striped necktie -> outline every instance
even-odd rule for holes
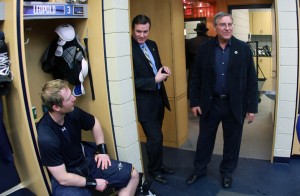
[[[142,49],[145,55],[148,60],[150,65],[152,68],[153,70],[154,67],[151,61],[147,50],[145,44],[143,44],[142,47]],[[155,74],[155,71],[154,72]]]
[[[156,66],[152,64],[149,54],[146,48],[145,44],[143,44],[142,47],[142,49],[145,55],[148,60],[149,64],[151,67],[155,75],[157,74],[157,70]],[[157,86],[158,89],[160,89],[160,83],[158,83]]]

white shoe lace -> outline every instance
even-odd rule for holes
[[[8,60],[7,52],[3,53],[0,53],[0,75],[6,76],[10,74],[10,70],[9,67],[11,63],[9,59]]]
[[[157,195],[153,194],[149,189],[148,194],[148,196],[155,196]]]

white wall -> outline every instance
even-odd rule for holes
[[[274,157],[290,157],[291,152],[293,135],[294,129],[294,124],[296,117],[296,94],[297,90],[298,56],[298,32],[296,6],[296,0],[276,0],[276,5],[278,21],[277,34],[278,39],[277,42],[278,51],[277,55],[278,65],[278,93],[277,100],[278,106],[276,122],[274,153]]]
[[[243,41],[248,41],[248,35],[250,32],[249,12],[248,10],[249,9],[236,9],[232,11],[232,15],[234,20],[234,28],[233,35],[237,38]]]
[[[190,39],[196,37],[197,35],[196,31],[193,29],[196,29],[198,23],[200,23],[200,21],[189,21],[184,23],[186,34],[185,38],[188,39]]]
[[[130,21],[129,22],[128,1],[114,0],[104,0],[104,15],[105,37],[106,46],[105,45],[109,85],[110,97],[112,112],[113,125],[115,133],[117,152],[119,160],[132,163],[139,172],[143,172],[141,157],[136,118],[135,111],[136,111],[134,101],[132,77],[131,60],[130,53],[131,55],[131,47],[129,31]]]

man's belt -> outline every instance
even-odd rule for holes
[[[214,94],[214,97],[222,100],[226,100],[230,98],[229,97],[228,95],[222,95]]]

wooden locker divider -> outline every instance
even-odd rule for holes
[[[39,5],[53,5],[55,3],[43,2],[25,2],[22,0],[0,0],[0,6],[2,2],[6,9],[5,15],[6,21],[0,21],[0,27],[7,32],[6,37],[9,47],[9,52],[12,64],[11,69],[14,75],[11,91],[8,95],[3,98],[5,104],[4,109],[5,124],[7,124],[8,134],[13,147],[14,153],[15,163],[21,179],[21,185],[28,188],[37,195],[49,195],[51,192],[47,169],[41,165],[36,138],[37,137],[35,124],[43,116],[42,103],[40,97],[40,92],[43,84],[47,81],[54,79],[51,74],[44,73],[41,67],[41,59],[46,48],[57,35],[54,31],[57,26],[63,23],[68,23],[72,25],[78,35],[83,46],[84,46],[83,40],[89,35],[89,58],[95,78],[94,79],[95,95],[99,98],[96,100],[92,100],[88,76],[85,80],[84,85],[87,94],[77,98],[77,105],[87,111],[95,115],[99,120],[102,126],[111,159],[116,157],[115,147],[112,129],[107,87],[107,79],[104,55],[102,13],[102,1],[90,1],[82,8],[76,8],[78,12],[83,11],[88,14],[81,17],[73,15],[50,16],[48,12],[44,16],[28,15],[24,15],[24,6]],[[84,132],[82,137],[86,140],[93,141],[91,132]],[[56,3],[59,7],[72,6],[76,6],[76,4]],[[37,111],[37,119],[34,119],[32,112],[32,106],[35,106]]]
[[[21,57],[20,50],[19,24],[20,20],[20,0],[1,0],[0,2],[4,4],[5,9],[4,14],[5,19],[1,25],[2,28],[5,33],[5,40],[8,46],[9,58],[11,62],[10,68],[13,75],[13,79],[9,93],[2,97],[4,110],[3,113],[4,117],[3,118],[13,150],[14,162],[21,181],[20,187],[28,188],[33,192],[39,195],[47,195],[48,192],[43,179],[36,153],[36,147],[32,141],[31,126],[32,122],[27,118],[26,101],[24,98],[24,90],[22,85],[21,66],[20,61]]]

